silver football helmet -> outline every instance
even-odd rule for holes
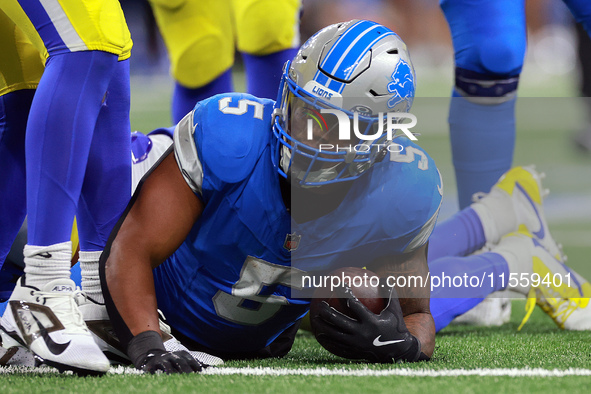
[[[394,114],[409,112],[415,93],[415,74],[406,45],[396,33],[384,26],[368,20],[353,20],[348,22],[331,25],[318,32],[303,44],[293,61],[286,63],[274,112],[273,126],[274,142],[273,161],[280,174],[303,186],[315,186],[354,179],[369,169],[374,163],[383,159],[395,135],[387,124],[401,122]]]

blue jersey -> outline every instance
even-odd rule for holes
[[[441,199],[441,180],[434,162],[421,148],[404,138],[396,141],[405,148],[402,152],[388,156],[355,182],[340,205],[326,216],[301,224],[293,221],[282,199],[278,174],[271,161],[271,120],[274,101],[234,93],[215,96],[200,103],[177,126],[174,136],[175,157],[186,181],[204,204],[203,213],[180,248],[154,271],[158,305],[172,325],[184,335],[210,348],[225,352],[250,352],[262,349],[307,312],[310,300],[298,298],[291,290],[301,288],[303,276],[312,272],[346,266],[364,266],[375,258],[412,251],[426,242],[435,224]]]

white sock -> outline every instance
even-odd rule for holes
[[[41,289],[48,283],[57,279],[70,279],[70,270],[72,253],[71,242],[66,242],[45,246],[25,245],[24,250],[25,271],[26,277],[26,284]]]
[[[514,209],[509,196],[504,195],[504,192],[494,189],[488,195],[470,206],[477,214],[482,224],[487,243],[493,244],[497,244],[504,235],[517,230],[518,226],[517,219]]]
[[[515,291],[526,296],[529,294],[530,286],[525,287],[521,284],[529,284],[533,273],[533,262],[532,247],[524,244],[527,242],[532,242],[519,236],[510,236],[503,239],[497,247],[491,251],[499,254],[504,258],[508,265],[509,273],[509,277],[505,278],[505,283],[507,283],[507,289]],[[521,281],[522,273],[526,280]],[[510,280],[512,277],[517,279]]]
[[[82,281],[81,285],[82,289],[86,294],[88,296],[98,303],[104,304],[104,299],[101,288],[99,272],[99,259],[102,251],[91,251],[93,252],[80,251],[79,255],[79,259],[81,271]]]

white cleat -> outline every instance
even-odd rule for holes
[[[525,309],[526,314],[517,330],[520,330],[528,320],[537,304],[552,319],[559,328],[569,330],[591,330],[591,307],[589,303],[591,295],[591,284],[586,280],[543,247],[537,238],[526,232],[516,232],[506,236],[492,252],[501,254],[508,262],[511,272],[507,280],[511,290],[515,290],[527,296]]]
[[[568,266],[557,260],[546,251],[546,255],[539,252],[540,247],[536,247],[538,251],[533,258],[533,273],[541,278],[540,283],[530,289],[525,309],[527,313],[518,329],[521,329],[528,319],[537,304],[555,323],[560,329],[582,331],[591,330],[591,307],[590,303],[591,291],[591,284]]]
[[[3,337],[7,335],[23,344],[46,364],[54,367],[61,371],[71,371],[83,375],[96,375],[103,374],[108,371],[110,366],[109,362],[97,345],[85,324],[75,300],[75,295],[78,291],[73,281],[69,279],[60,279],[49,282],[41,290],[31,286],[27,286],[23,276],[18,281],[1,321]]]
[[[574,308],[570,315],[563,321],[562,326],[565,330],[580,331],[587,331],[591,330],[591,306],[589,306],[589,298],[591,295],[591,289],[589,289],[589,283],[586,283],[586,291],[583,289],[586,298],[581,298],[577,300],[573,299],[569,300],[569,304],[564,308]],[[569,305],[573,302],[573,306]]]
[[[544,175],[537,172],[534,166],[513,167],[504,174],[488,193],[471,205],[481,219],[487,241],[496,245],[504,235],[517,231],[526,231],[530,233],[557,259],[561,261],[566,261],[566,257],[563,253],[560,245],[556,243],[550,234],[544,213],[542,202],[548,191],[542,187],[541,181]]]

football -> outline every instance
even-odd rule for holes
[[[331,272],[328,276],[330,283],[323,287],[316,289],[311,303],[310,312],[310,328],[319,344],[334,355],[352,359],[358,358],[356,354],[350,354],[347,350],[340,347],[338,343],[325,340],[322,325],[318,324],[320,320],[318,313],[318,308],[324,300],[331,306],[340,312],[350,317],[356,318],[347,305],[346,299],[339,298],[335,293],[334,288],[343,286],[343,283],[350,287],[353,293],[359,300],[363,304],[373,313],[378,314],[387,306],[387,300],[381,297],[379,278],[374,272],[356,267],[345,267]]]
[[[335,270],[328,274],[328,277],[336,279],[333,283],[337,283],[336,278],[339,278],[338,282],[342,287],[343,282],[350,287],[354,295],[373,313],[378,314],[386,307],[386,300],[381,297],[379,278],[373,271],[355,267],[346,267]],[[329,283],[328,285],[315,290],[311,303],[310,310],[310,321],[312,330],[314,333],[314,321],[319,306],[322,301],[326,301],[331,306],[340,312],[348,316],[352,316],[346,304],[346,299],[338,298],[332,290]]]

